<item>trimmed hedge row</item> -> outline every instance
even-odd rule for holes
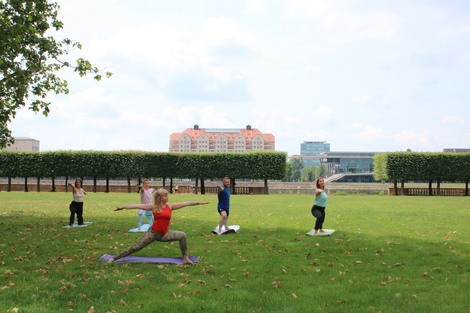
[[[428,181],[431,190],[433,180],[437,182],[439,187],[440,182],[444,181],[453,182],[466,182],[466,195],[468,195],[468,183],[470,179],[470,153],[448,153],[440,152],[436,153],[398,152],[393,153],[379,153],[374,156],[374,178],[378,180],[387,181],[393,181],[396,189],[396,181],[402,181],[402,185],[406,181]]]
[[[43,178],[68,177],[86,177],[105,178],[108,182],[110,178],[127,177],[136,177],[171,178],[175,177],[186,178],[220,178],[226,176],[233,178],[262,179],[283,179],[285,172],[287,154],[283,152],[217,153],[170,153],[135,151],[70,151],[28,152],[3,151],[0,154],[0,177],[34,177]]]

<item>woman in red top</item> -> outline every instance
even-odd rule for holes
[[[190,201],[171,204],[168,203],[168,190],[161,188],[154,192],[153,197],[153,203],[149,204],[132,204],[119,207],[114,211],[117,211],[127,209],[140,209],[153,211],[154,222],[139,242],[121,252],[113,258],[107,261],[111,263],[120,258],[127,256],[140,250],[154,241],[160,241],[164,242],[175,241],[179,241],[180,248],[183,256],[183,262],[190,265],[192,262],[189,258],[187,251],[186,238],[186,234],[181,231],[173,231],[169,229],[172,211],[188,206],[203,205],[209,202],[194,202]]]

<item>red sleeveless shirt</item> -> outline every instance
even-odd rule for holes
[[[159,213],[153,213],[154,221],[152,225],[152,229],[157,233],[163,235],[168,232],[169,227],[172,213],[172,211],[169,205],[165,205],[161,210]]]

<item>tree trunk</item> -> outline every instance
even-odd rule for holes
[[[197,193],[198,195],[198,187],[199,179],[197,178],[195,178],[195,191],[194,189],[196,195]]]
[[[401,180],[401,195],[405,195],[404,184],[404,180]]]
[[[438,180],[437,183],[437,195],[441,195],[440,188],[440,182],[442,181]]]
[[[268,183],[268,182],[267,178],[264,178],[264,194],[269,194]]]
[[[37,187],[37,192],[40,192],[40,179],[41,181],[40,177],[37,177],[37,185],[36,183]]]
[[[171,177],[170,180],[170,194],[174,193],[173,192],[173,177]]]
[[[55,177],[51,177],[51,178],[52,185],[51,192],[56,192],[55,179]]]
[[[96,193],[97,191],[97,179],[95,175],[93,178],[93,192]]]
[[[109,193],[109,177],[106,177],[106,184],[105,193]]]
[[[26,176],[24,179],[24,191],[26,192],[30,191],[28,189],[28,179]]]
[[[129,177],[127,177],[128,192],[129,193],[131,193],[131,178]]]
[[[394,180],[394,190],[396,197],[398,195],[398,191],[397,180]]]
[[[205,194],[205,191],[204,178],[201,177],[200,179],[201,185],[201,195]]]
[[[8,183],[7,192],[11,192],[11,177],[8,177]]]
[[[235,186],[236,188],[236,185],[235,178],[230,178],[231,186],[231,193],[235,195],[236,194],[237,194],[236,190]]]
[[[432,196],[433,195],[432,188],[432,180],[429,180],[429,188],[428,186],[429,192],[429,196]]]

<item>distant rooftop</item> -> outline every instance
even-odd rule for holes
[[[236,133],[240,132],[240,129],[236,129],[220,128],[204,128],[205,132],[218,133]]]

